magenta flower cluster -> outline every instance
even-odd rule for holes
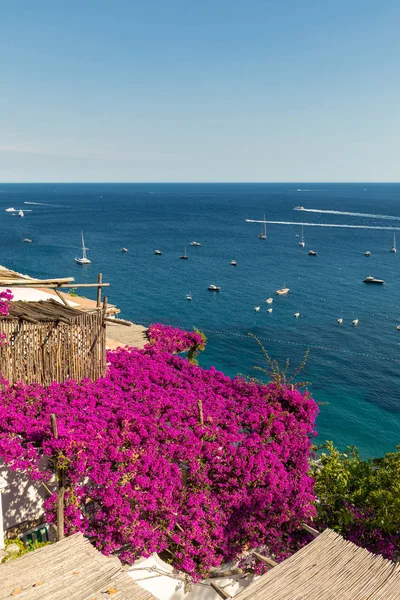
[[[9,304],[13,297],[11,290],[7,289],[4,291],[0,292],[0,315],[8,315],[9,313]]]
[[[298,549],[300,525],[315,516],[313,482],[307,473],[317,407],[313,399],[292,386],[281,386],[275,383],[264,385],[239,378],[231,379],[213,368],[205,370],[172,353],[186,349],[188,341],[200,343],[197,335],[171,330],[163,343],[157,325],[150,329],[150,338],[154,343],[143,350],[123,349],[108,353],[109,369],[106,377],[95,381],[55,383],[44,389],[39,384],[4,386],[0,396],[0,457],[11,467],[28,473],[34,478],[47,480],[54,473],[64,472],[66,485],[65,527],[67,533],[83,531],[103,553],[118,552],[126,562],[153,552],[163,553],[175,567],[197,580],[226,560],[241,558],[251,548],[265,548],[280,560]],[[46,502],[47,519],[55,521],[55,497],[55,493]],[[53,412],[57,416],[59,438],[55,439],[51,432],[50,416]],[[47,466],[43,468],[42,456],[48,457]]]
[[[194,349],[202,350],[204,346],[204,337],[198,332],[190,332],[181,330],[181,329],[158,323],[150,326],[147,333],[150,342],[149,346],[162,351],[168,352],[173,354],[180,353]]]
[[[0,292],[0,317],[1,315],[5,316],[9,314],[9,310],[10,302],[13,298],[13,294],[12,294],[11,290],[7,289],[4,291]],[[7,335],[0,331],[0,346],[8,345]]]

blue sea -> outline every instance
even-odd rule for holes
[[[111,286],[108,291],[110,301],[121,308],[121,316],[139,323],[162,322],[186,328],[197,327],[205,332],[209,341],[200,363],[206,367],[213,365],[231,376],[240,373],[252,376],[263,375],[254,367],[267,365],[260,347],[247,333],[256,334],[272,358],[293,369],[301,362],[307,347],[311,352],[299,379],[310,382],[310,391],[321,405],[318,420],[319,444],[331,439],[342,449],[349,445],[358,445],[363,456],[373,456],[394,450],[400,439],[400,331],[395,330],[400,321],[400,253],[391,253],[394,232],[386,230],[315,227],[304,227],[306,248],[299,247],[300,225],[267,224],[267,240],[259,239],[261,224],[247,223],[245,219],[284,221],[329,224],[400,227],[400,184],[0,184],[0,215],[2,226],[2,265],[36,277],[73,276],[80,283],[95,282],[99,271]],[[80,254],[80,230],[84,231],[91,266],[77,266],[73,259]],[[385,279],[385,286],[363,284],[362,280],[369,275]],[[9,206],[26,211],[23,220],[4,211]],[[291,289],[287,297],[276,297],[275,290],[285,285]],[[300,205],[308,209],[336,211],[340,214],[293,210]],[[208,292],[209,283],[221,286],[221,293]],[[343,215],[339,212],[364,213],[381,217]],[[270,295],[274,298],[270,315],[265,301]],[[186,246],[190,260],[179,260]],[[309,248],[319,253],[316,257],[308,256]],[[201,242],[201,247],[189,246],[193,240]],[[27,237],[33,239],[32,245],[22,242]],[[161,257],[154,254],[155,248],[163,251]],[[93,290],[81,292],[94,298]],[[352,326],[352,319],[359,319],[358,327]],[[128,248],[128,253],[120,253],[121,246]],[[363,256],[366,250],[371,250],[371,257]],[[190,291],[194,301],[185,299]],[[229,265],[234,258],[237,267]]]

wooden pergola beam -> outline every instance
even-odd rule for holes
[[[277,566],[278,563],[272,559],[261,554],[255,551],[252,552],[252,553],[255,557],[256,558],[265,564],[270,565],[268,566],[273,567]]]
[[[318,537],[320,534],[320,532],[312,527],[306,524],[303,524],[303,529],[305,530],[312,535],[314,536],[312,537]]]

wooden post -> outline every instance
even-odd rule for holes
[[[204,424],[203,408],[202,401],[201,399],[198,400],[199,416],[199,422],[202,427]]]
[[[65,474],[63,469],[57,468],[56,475],[58,485],[57,500],[56,514],[57,512],[57,535],[58,541],[64,538],[64,506],[65,484]],[[56,418],[55,414],[51,414],[50,417],[52,429],[53,434],[55,439],[58,439],[58,430]]]
[[[100,308],[101,304],[101,298],[102,290],[101,286],[102,282],[102,273],[99,273],[98,275],[98,279],[97,298],[97,308]]]
[[[68,307],[70,306],[68,302],[57,288],[55,288],[55,291],[58,297],[60,298],[64,305],[66,305]]]

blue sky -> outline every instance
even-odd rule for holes
[[[400,5],[399,1],[341,0],[144,0],[0,0],[0,181],[319,181],[400,181]]]

